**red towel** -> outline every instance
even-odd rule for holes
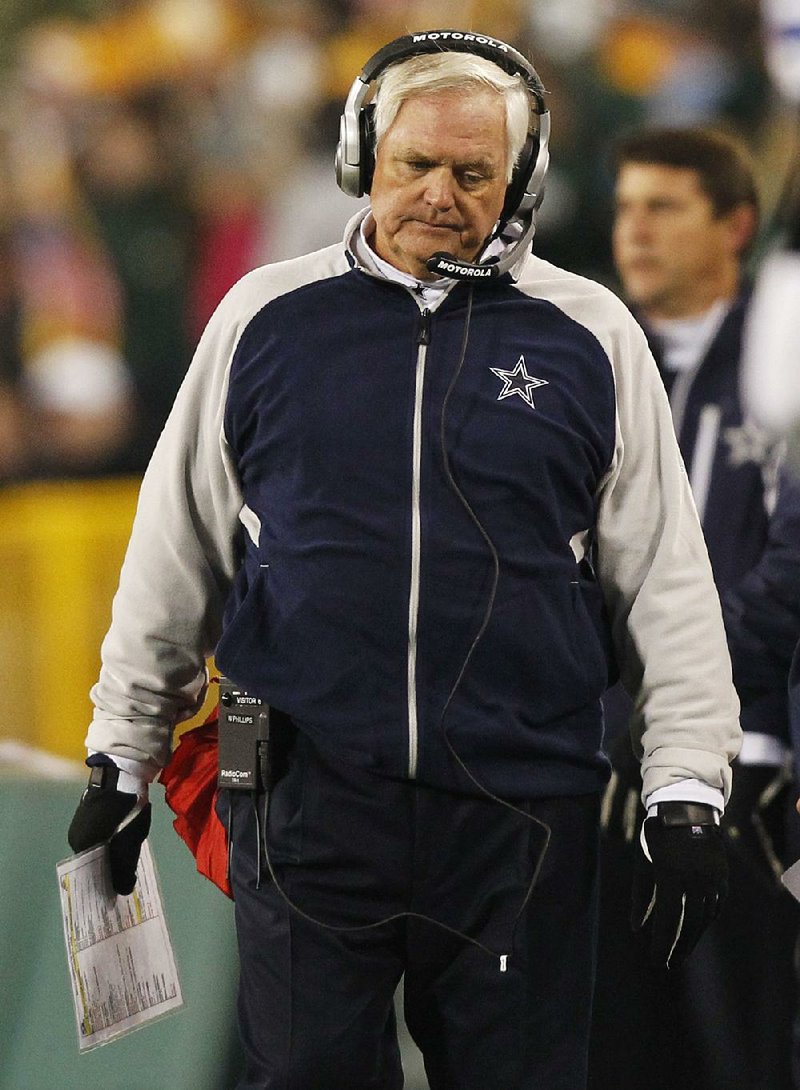
[[[159,778],[165,789],[166,802],[175,813],[174,827],[195,857],[198,871],[213,882],[227,897],[233,897],[228,878],[228,847],[226,830],[218,818],[215,807],[217,791],[218,712],[216,708],[203,724],[183,733],[169,763],[162,771]]]

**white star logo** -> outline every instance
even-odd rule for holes
[[[751,463],[760,466],[767,464],[774,452],[774,442],[765,430],[761,428],[751,420],[747,420],[739,427],[730,427],[723,430],[723,437],[729,448],[728,461],[731,466],[736,467]]]
[[[532,409],[536,408],[533,400],[532,391],[538,387],[548,384],[547,380],[532,377],[526,371],[524,358],[522,354],[517,364],[513,371],[504,370],[499,368],[489,368],[493,373],[504,382],[503,388],[499,394],[497,400],[502,400],[515,394],[519,395]]]

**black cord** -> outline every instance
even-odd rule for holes
[[[510,944],[512,948],[518,922],[529,902],[538,879],[553,832],[545,822],[486,788],[471,771],[452,745],[444,720],[453,699],[464,678],[466,671],[476,649],[488,626],[494,607],[499,580],[500,570],[499,554],[491,537],[457,482],[453,473],[446,441],[446,418],[448,405],[464,365],[469,338],[474,292],[474,285],[470,284],[467,305],[467,310],[458,362],[442,403],[439,434],[442,463],[447,481],[487,545],[492,561],[492,576],[491,585],[483,617],[445,702],[439,720],[440,729],[451,756],[476,788],[487,798],[511,811],[520,815],[543,829],[545,835],[544,844],[520,907],[515,917]]]
[[[304,911],[296,902],[292,900],[278,881],[270,855],[267,834],[269,812],[270,792],[266,791],[264,795],[262,828],[263,836],[262,841],[267,868],[276,890],[290,909],[307,922],[334,933],[350,933],[371,930],[400,919],[413,918],[425,921],[444,930],[462,940],[470,943],[494,958],[499,958],[505,972],[504,955],[491,949],[477,939],[428,915],[410,910],[403,910],[367,924],[353,925],[333,925],[319,919]]]
[[[229,804],[227,818],[227,845],[226,870],[226,878],[230,884],[231,874],[231,869],[233,849],[232,826],[232,807]]]
[[[256,827],[256,859],[257,863],[256,870],[256,890],[259,890],[261,886],[261,854],[262,832],[260,817],[257,802],[257,792],[253,791],[251,795],[252,808]],[[263,838],[266,849],[266,836],[264,832]]]

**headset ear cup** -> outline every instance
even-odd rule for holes
[[[375,160],[375,107],[373,103],[369,103],[360,111],[359,118],[360,164],[360,186],[362,194],[370,192],[374,172]]]
[[[344,115],[340,118],[339,137],[334,162],[336,181],[340,188],[348,195],[352,195],[350,191],[345,173],[346,135],[346,127]]]
[[[537,134],[529,134],[518,160],[511,179],[507,188],[504,204],[499,221],[504,224],[515,215],[522,202],[537,162],[539,149],[539,139]]]

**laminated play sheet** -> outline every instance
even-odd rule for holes
[[[79,1048],[82,1052],[96,1047],[183,1007],[181,986],[164,913],[160,889],[149,842],[143,842],[135,888],[129,896],[116,895],[111,886],[106,845],[101,845],[62,861],[57,867],[65,940],[76,1018]]]

